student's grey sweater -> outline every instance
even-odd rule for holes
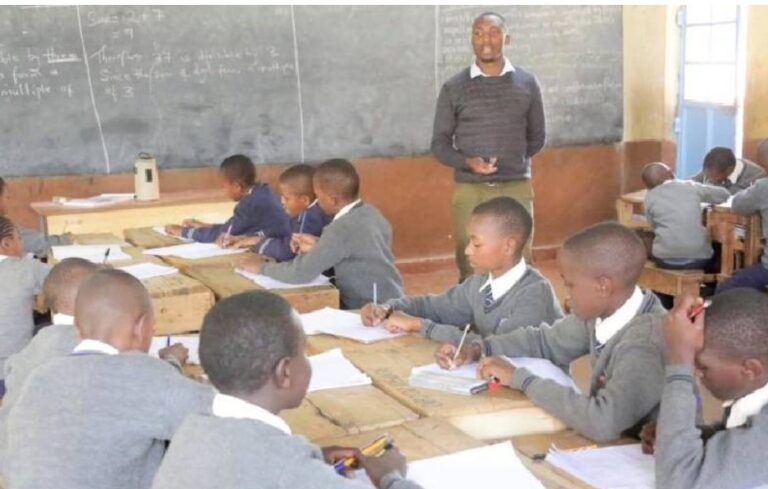
[[[12,355],[22,350],[32,339],[34,329],[33,312],[36,295],[42,293],[42,285],[49,271],[48,266],[34,259],[27,257],[22,258],[6,257],[0,261],[0,283],[4,284],[0,288],[0,376],[3,376],[5,361]]]
[[[51,246],[58,246],[71,244],[70,240],[65,237],[67,236],[51,235],[47,236],[39,231],[23,227],[17,226],[22,242],[25,253],[31,253],[39,257],[43,257],[47,256]]]
[[[749,187],[753,182],[766,176],[766,171],[759,165],[746,159],[740,159],[744,164],[744,169],[734,184],[728,178],[723,185],[720,185],[732,194],[734,194]],[[691,180],[699,183],[710,184],[703,171],[702,171],[692,177]]]
[[[586,354],[590,355],[592,371],[588,395],[580,394],[551,380],[539,378],[523,368],[517,369],[509,386],[524,392],[533,402],[560,419],[581,434],[599,442],[605,442],[617,439],[624,434],[636,434],[645,422],[655,415],[660,400],[664,376],[663,349],[659,322],[666,311],[652,292],[645,291],[642,304],[637,315],[600,348],[595,335],[595,320],[585,321],[571,314],[549,326],[531,327],[517,330],[505,335],[490,337],[481,342],[485,356],[527,356],[548,359],[565,370],[572,361]]]
[[[664,259],[710,259],[713,253],[709,232],[702,222],[702,203],[717,204],[727,201],[731,194],[724,188],[701,184],[692,181],[670,180],[648,191],[645,198],[645,213],[651,227],[655,234],[652,251],[654,257]]]
[[[758,180],[749,188],[734,195],[732,203],[732,210],[737,213],[747,215],[759,212],[761,215],[763,239],[763,248],[762,263],[764,267],[768,268],[768,246],[765,241],[768,241],[768,178],[763,178]]]
[[[214,394],[211,388],[181,376],[178,371],[166,363],[142,353],[130,352],[117,355],[91,354],[74,354],[52,360],[38,367],[29,377],[7,421],[8,445],[4,467],[4,481],[8,488],[62,489],[140,489],[149,488],[165,450],[165,446],[186,416],[195,413],[209,413]]]
[[[701,430],[696,426],[697,403],[693,367],[685,365],[669,365],[667,369],[656,434],[655,460],[656,464],[656,486],[665,489],[752,489],[768,484],[768,466],[765,462],[765,454],[768,449],[768,405],[748,420],[745,426],[715,432],[704,441]]]
[[[304,437],[288,435],[278,429],[256,420],[194,415],[188,417],[179,429],[173,440],[154,481],[153,489],[209,489],[213,488],[242,489],[363,489],[371,487],[340,476],[324,460],[320,449],[307,441]],[[420,486],[391,473],[382,480],[382,489],[416,489]]]
[[[471,323],[478,334],[468,335],[467,341],[475,340],[487,336],[507,333],[522,327],[545,323],[549,324],[563,317],[560,305],[550,282],[534,268],[528,267],[522,277],[512,288],[489,307],[485,308],[482,290],[488,279],[488,274],[475,274],[460,284],[452,287],[442,294],[408,297],[390,300],[386,304],[394,309],[418,317],[422,319],[421,335],[439,341],[457,344],[460,340],[465,324]]]
[[[361,202],[351,209],[349,213],[327,225],[313,249],[308,253],[298,256],[289,262],[264,264],[262,274],[289,283],[306,283],[330,268],[335,270],[336,285],[340,291],[342,307],[346,309],[357,309],[373,301],[373,283],[377,284],[378,300],[382,302],[403,296],[403,283],[391,250],[392,230],[388,221],[376,208],[366,203]]]

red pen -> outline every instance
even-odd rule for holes
[[[700,314],[711,305],[711,301],[707,300],[700,304],[699,304],[692,309],[689,313],[688,318],[692,321]]]

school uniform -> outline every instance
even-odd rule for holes
[[[315,200],[307,209],[299,215],[290,219],[291,233],[301,233],[308,234],[319,237],[325,227],[332,221],[332,217],[325,214]],[[290,246],[292,235],[281,237],[265,238],[263,242],[251,248],[254,252],[271,257],[279,262],[292,260],[296,256]]]
[[[28,378],[16,403],[7,420],[7,449],[4,466],[4,480],[8,488],[67,489],[105,488],[116,489],[136,489],[149,488],[169,441],[184,418],[191,413],[209,413],[214,391],[209,387],[186,378],[170,365],[141,352],[118,353],[112,346],[93,340],[83,340],[70,355],[51,360],[35,369]]]
[[[719,187],[674,179],[669,180],[647,192],[644,204],[646,217],[655,235],[652,250],[652,256],[659,266],[671,268],[703,268],[714,254],[709,232],[702,222],[702,204],[719,204],[727,201],[730,196],[729,190]]]
[[[324,461],[321,450],[301,436],[292,435],[289,427],[282,419],[260,407],[234,397],[217,394],[213,402],[212,415],[190,415],[176,433],[154,481],[153,489],[208,489],[218,487],[232,489],[364,489],[372,486],[339,476],[332,467]],[[381,485],[383,489],[418,489],[418,485],[394,472],[385,476]]]
[[[656,433],[655,459],[656,463],[656,486],[665,489],[753,489],[768,485],[768,466],[765,462],[765,453],[768,448],[768,385],[727,406],[723,424],[705,431],[696,426],[697,397],[693,366],[686,365],[669,365],[666,369],[666,376]]]
[[[520,329],[504,335],[490,337],[479,342],[486,356],[525,356],[548,359],[565,370],[571,362],[584,355],[590,355],[592,373],[588,395],[580,394],[551,380],[539,378],[524,368],[517,368],[509,386],[524,392],[534,403],[560,419],[581,434],[598,442],[605,442],[617,439],[623,435],[636,435],[643,424],[655,415],[660,400],[664,377],[663,346],[659,325],[666,312],[653,292],[643,292],[637,286],[631,297],[609,318],[585,321],[572,314],[550,325]]]
[[[199,242],[215,242],[220,235],[229,231],[232,236],[263,234],[268,237],[285,237],[290,235],[290,228],[289,219],[276,193],[266,183],[256,183],[235,206],[234,215],[224,223],[201,228],[183,227],[181,236]]]
[[[275,279],[290,283],[306,283],[330,268],[334,268],[336,284],[340,292],[342,307],[348,309],[357,309],[373,301],[373,283],[377,284],[378,300],[385,301],[403,296],[403,284],[401,275],[395,265],[395,260],[391,250],[392,230],[388,221],[375,207],[358,200],[342,208],[325,229],[313,249],[309,252],[298,256],[290,262],[264,264],[261,273]]]
[[[68,238],[62,235],[46,235],[38,231],[23,227],[17,226],[22,242],[23,248],[25,253],[31,253],[38,257],[43,257],[47,256],[49,251],[52,246],[60,246],[72,244]]]
[[[751,186],[757,180],[766,176],[766,171],[760,165],[743,158],[736,158],[736,163],[733,171],[722,184],[714,184],[707,179],[703,170],[690,178],[695,182],[712,185],[718,185],[728,190],[731,194],[735,194]]]
[[[474,340],[493,335],[508,333],[521,327],[551,323],[564,317],[551,283],[540,272],[521,259],[518,263],[499,277],[492,277],[488,274],[475,274],[442,294],[408,297],[388,301],[384,304],[396,311],[422,318],[420,335],[442,342],[459,343],[466,323],[472,324],[476,334],[467,335],[467,340]]]

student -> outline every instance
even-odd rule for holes
[[[385,301],[403,296],[402,278],[394,263],[394,257],[391,250],[392,230],[389,223],[376,208],[362,201],[359,197],[360,178],[350,161],[339,159],[331,159],[318,166],[313,179],[313,184],[319,205],[326,214],[334,216],[333,220],[324,230],[321,237],[316,239],[304,236],[300,244],[301,254],[292,261],[278,264],[249,262],[241,265],[247,270],[289,283],[306,283],[330,268],[335,268],[336,284],[340,291],[342,307],[355,310],[373,301],[373,291],[375,283],[379,299]]]
[[[183,225],[166,225],[166,233],[201,242],[218,242],[222,244],[232,236],[262,234],[269,237],[284,237],[290,235],[290,226],[288,217],[280,204],[279,198],[266,183],[257,182],[255,164],[245,155],[234,155],[225,159],[220,166],[222,186],[227,196],[238,203],[235,208],[233,217],[222,224],[208,224],[192,219],[185,220]]]
[[[39,257],[46,257],[51,246],[67,245],[71,244],[71,235],[66,234],[62,235],[46,235],[38,231],[18,226],[17,227],[23,245],[24,253],[31,253]],[[5,216],[8,211],[8,206],[9,194],[6,183],[2,177],[0,177],[0,216]]]
[[[667,366],[656,436],[656,487],[666,489],[752,489],[768,485],[768,466],[765,462],[765,453],[768,448],[768,313],[768,297],[763,293],[747,289],[734,289],[713,297],[710,306],[692,320],[688,318],[701,300],[688,297],[681,300],[664,321]],[[723,423],[703,429],[696,427],[697,404],[695,370],[703,384],[716,398],[727,401]]]
[[[768,178],[760,178],[751,187],[734,195],[731,206],[732,211],[744,215],[750,215],[757,212],[761,213],[763,244],[768,238]],[[746,268],[737,271],[729,278],[719,284],[717,289],[718,293],[737,287],[746,287],[764,291],[768,285],[768,246],[764,246],[761,262]]]
[[[675,179],[673,172],[666,164],[658,162],[645,165],[642,175],[643,181],[648,191],[645,198],[645,213],[654,235],[652,251],[652,259],[660,268],[675,269],[709,269],[714,253],[708,230],[702,223],[702,203],[711,204],[719,204],[727,201],[731,195],[725,188],[706,185],[691,181],[684,181]]]
[[[636,284],[645,263],[645,251],[642,242],[632,231],[616,223],[600,223],[574,235],[565,242],[559,256],[559,267],[565,283],[572,314],[550,325],[533,326],[472,343],[459,354],[456,364],[479,361],[478,374],[485,379],[496,378],[503,384],[523,392],[536,404],[563,421],[579,433],[598,442],[605,442],[617,439],[623,435],[636,435],[645,421],[655,414],[661,395],[663,380],[663,364],[661,340],[656,320],[665,313],[654,293],[642,291]],[[580,394],[551,380],[539,378],[523,368],[516,369],[499,355],[545,358],[564,369],[573,361],[588,353],[591,359],[592,374],[588,393]],[[450,369],[456,346],[444,345],[437,353],[438,364]]]
[[[766,176],[766,171],[758,165],[746,159],[736,157],[731,149],[723,147],[715,147],[706,154],[703,164],[703,170],[691,178],[694,182],[720,186],[727,189],[732,195],[747,188],[756,180]]]
[[[150,297],[141,282],[127,273],[117,270],[104,270],[96,273],[81,284],[78,292],[75,310],[76,326],[82,340],[69,355],[51,360],[35,369],[29,376],[7,419],[7,448],[4,464],[4,480],[8,488],[83,488],[140,489],[149,487],[165,450],[166,444],[187,414],[208,412],[214,395],[211,388],[186,378],[170,365],[147,354],[153,334],[154,316]]]
[[[331,217],[324,213],[317,202],[313,187],[314,168],[309,165],[301,164],[292,166],[283,172],[279,178],[279,188],[282,204],[290,218],[292,235],[283,237],[245,236],[234,239],[230,245],[232,247],[251,247],[254,252],[271,257],[278,261],[288,261],[294,258],[297,250],[294,237],[299,239],[299,235],[306,235],[316,238],[320,236],[325,226],[331,222]]]
[[[472,339],[510,332],[520,327],[552,322],[563,317],[562,311],[550,282],[534,268],[527,265],[522,256],[523,250],[530,237],[533,220],[526,208],[515,199],[508,197],[497,197],[476,206],[467,224],[468,243],[465,252],[475,274],[442,294],[410,297],[391,300],[379,305],[367,304],[361,311],[363,323],[372,326],[384,320],[384,327],[391,331],[417,332],[432,339],[456,344],[461,340],[463,327],[470,322],[479,334],[467,337]]]
[[[367,458],[354,449],[333,448],[322,451],[300,436],[293,436],[289,427],[278,415],[281,411],[298,407],[304,399],[311,376],[311,367],[304,353],[305,340],[299,316],[284,299],[265,291],[251,291],[234,296],[217,303],[205,317],[200,337],[200,357],[202,366],[217,391],[210,415],[191,415],[184,422],[174,437],[153,484],[153,489],[206,489],[216,487],[231,489],[266,487],[298,489],[362,489],[370,486],[349,480],[337,474],[331,464],[349,455],[356,455],[373,483],[380,489],[411,489],[419,486],[404,479],[406,462],[397,449],[393,448],[380,458]]]
[[[25,255],[18,231],[12,222],[5,217],[0,216],[0,281],[3,285],[0,289],[0,398],[5,393],[4,373],[6,360],[26,346],[32,338],[34,329],[33,314],[36,296],[42,292],[43,283],[49,271],[48,266],[32,258]]]

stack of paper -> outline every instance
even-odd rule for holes
[[[354,366],[343,354],[341,350],[337,348],[311,357],[309,359],[312,366],[312,377],[309,385],[308,392],[313,392],[330,389],[369,385],[373,384],[371,378]]]
[[[368,327],[363,324],[359,314],[327,307],[301,316],[304,329],[306,335],[319,334],[326,334],[350,339],[367,344],[383,340],[392,339],[403,335],[406,333],[390,333],[380,326],[374,327]]]
[[[174,238],[184,242],[192,242],[193,240],[177,236],[173,236],[169,234],[165,231],[165,226],[162,225],[152,226],[153,231],[161,235]]]
[[[550,449],[546,459],[551,464],[573,475],[598,489],[651,489],[655,488],[654,461],[653,456],[643,454],[640,444],[629,445],[570,451],[562,451],[554,447]]]
[[[173,335],[169,336],[157,336],[153,338],[149,352],[150,355],[157,357],[159,353],[159,350],[175,343],[182,343],[188,350],[188,363],[196,364],[200,364],[199,355],[199,335]]]
[[[111,262],[129,260],[133,258],[124,252],[119,245],[71,245],[67,246],[54,246],[51,248],[53,257],[57,262],[67,258],[81,258],[89,261],[93,263],[102,264],[105,260],[105,256],[107,262]],[[109,250],[109,254],[107,256],[107,250]]]
[[[62,202],[62,205],[68,207],[91,208],[102,207],[130,201],[134,200],[135,196],[133,193],[108,193],[88,198],[84,198],[68,199]]]
[[[245,252],[245,249],[228,249],[222,248],[214,243],[189,243],[146,250],[142,253],[149,255],[156,256],[175,256],[179,258],[192,260],[220,256],[236,254]]]
[[[290,289],[310,287],[326,286],[330,284],[330,279],[324,275],[320,275],[308,283],[298,284],[291,284],[274,279],[260,274],[256,274],[239,268],[234,271],[242,276],[250,280],[261,287],[267,290],[284,289]]]
[[[178,269],[168,266],[161,265],[153,263],[141,263],[123,267],[119,267],[119,269],[128,273],[140,280],[147,280],[153,278],[176,274],[178,273]]]
[[[476,374],[477,364],[464,365],[454,370],[444,370],[436,364],[429,364],[429,365],[413,368],[409,380],[409,385],[413,386],[456,394],[467,395],[474,395],[488,390],[488,383],[478,378]]]

